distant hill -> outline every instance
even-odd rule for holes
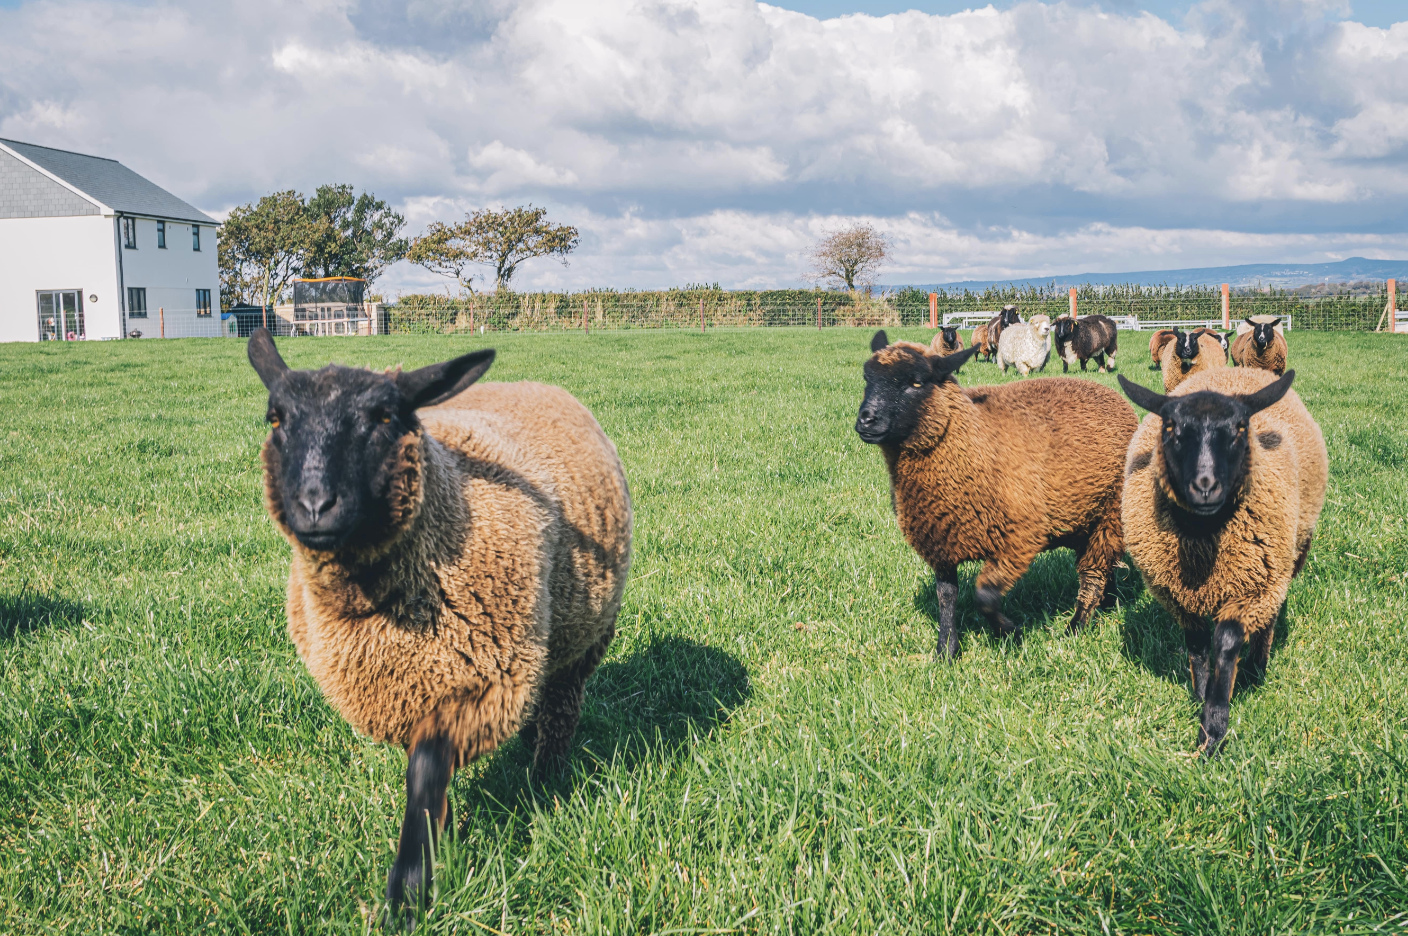
[[[1306,264],[1248,264],[1231,266],[1117,273],[1086,273],[1041,276],[1018,279],[977,280],[930,284],[917,284],[913,287],[923,290],[940,289],[983,289],[993,285],[1040,286],[1053,283],[1060,287],[1070,286],[1127,284],[1185,286],[1228,284],[1237,289],[1259,285],[1289,288],[1325,283],[1342,283],[1393,278],[1408,282],[1408,260],[1373,260],[1356,257],[1332,263]],[[886,289],[906,288],[901,286],[885,286]]]

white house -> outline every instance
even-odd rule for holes
[[[220,336],[219,281],[216,242],[216,221],[116,161],[0,138],[0,341],[68,340],[131,337]]]

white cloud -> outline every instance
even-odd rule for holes
[[[715,279],[727,285],[796,283],[810,238],[847,218],[866,218],[893,235],[898,251],[890,282],[1092,269],[1134,269],[1264,260],[1308,260],[1402,248],[1394,206],[1408,191],[1408,22],[1384,30],[1325,18],[1344,9],[1339,0],[1204,0],[1180,28],[1149,14],[1125,17],[1073,2],[981,9],[953,15],[850,16],[823,21],[749,0],[420,0],[407,6],[372,0],[136,5],[118,0],[43,0],[0,12],[0,135],[113,156],[207,210],[219,212],[270,190],[345,180],[392,200],[416,228],[478,207],[535,201],[583,230],[583,244],[567,269],[543,260],[523,267],[524,285],[660,285]],[[410,267],[391,272],[386,284],[412,287],[435,279]]]

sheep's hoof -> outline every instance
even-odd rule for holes
[[[390,870],[386,898],[387,907],[386,919],[387,929],[400,929],[408,932],[416,928],[422,905],[427,909],[431,902],[430,886],[431,880],[421,860],[404,865],[398,860]]]

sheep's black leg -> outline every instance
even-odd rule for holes
[[[939,658],[952,660],[958,656],[959,644],[956,622],[956,606],[958,586],[957,572],[956,569],[945,572],[936,572],[936,596],[939,614],[938,635],[936,654]]]
[[[1230,712],[1230,702],[1236,678],[1238,660],[1244,641],[1244,627],[1238,621],[1222,621],[1215,626],[1211,648],[1212,666],[1208,681],[1198,740],[1199,746],[1209,758],[1217,753],[1227,731]]]
[[[397,856],[390,872],[386,899],[393,921],[399,917],[409,925],[413,925],[416,911],[430,905],[435,841],[448,816],[449,810],[446,793],[455,765],[455,755],[449,740],[443,733],[421,738],[409,752],[406,777],[407,799]]]
[[[1269,665],[1269,657],[1275,629],[1275,620],[1254,633],[1248,638],[1249,648],[1248,660],[1251,668],[1250,672],[1254,683],[1259,684],[1264,681],[1266,672]]]
[[[1209,630],[1199,621],[1194,627],[1184,627],[1184,635],[1189,659],[1190,681],[1190,689],[1195,700],[1199,702],[1205,701],[1208,678],[1208,656],[1210,640]]]
[[[1063,368],[1063,373],[1069,373],[1069,363],[1063,356],[1062,360]]]
[[[1088,358],[1080,358],[1081,371],[1084,372],[1087,370]]]
[[[584,697],[584,683],[597,667],[614,636],[614,625],[577,660],[551,676],[543,689],[534,718],[537,728],[537,743],[535,751],[533,770],[535,778],[541,781],[551,773],[565,766],[569,747],[579,721]]]

